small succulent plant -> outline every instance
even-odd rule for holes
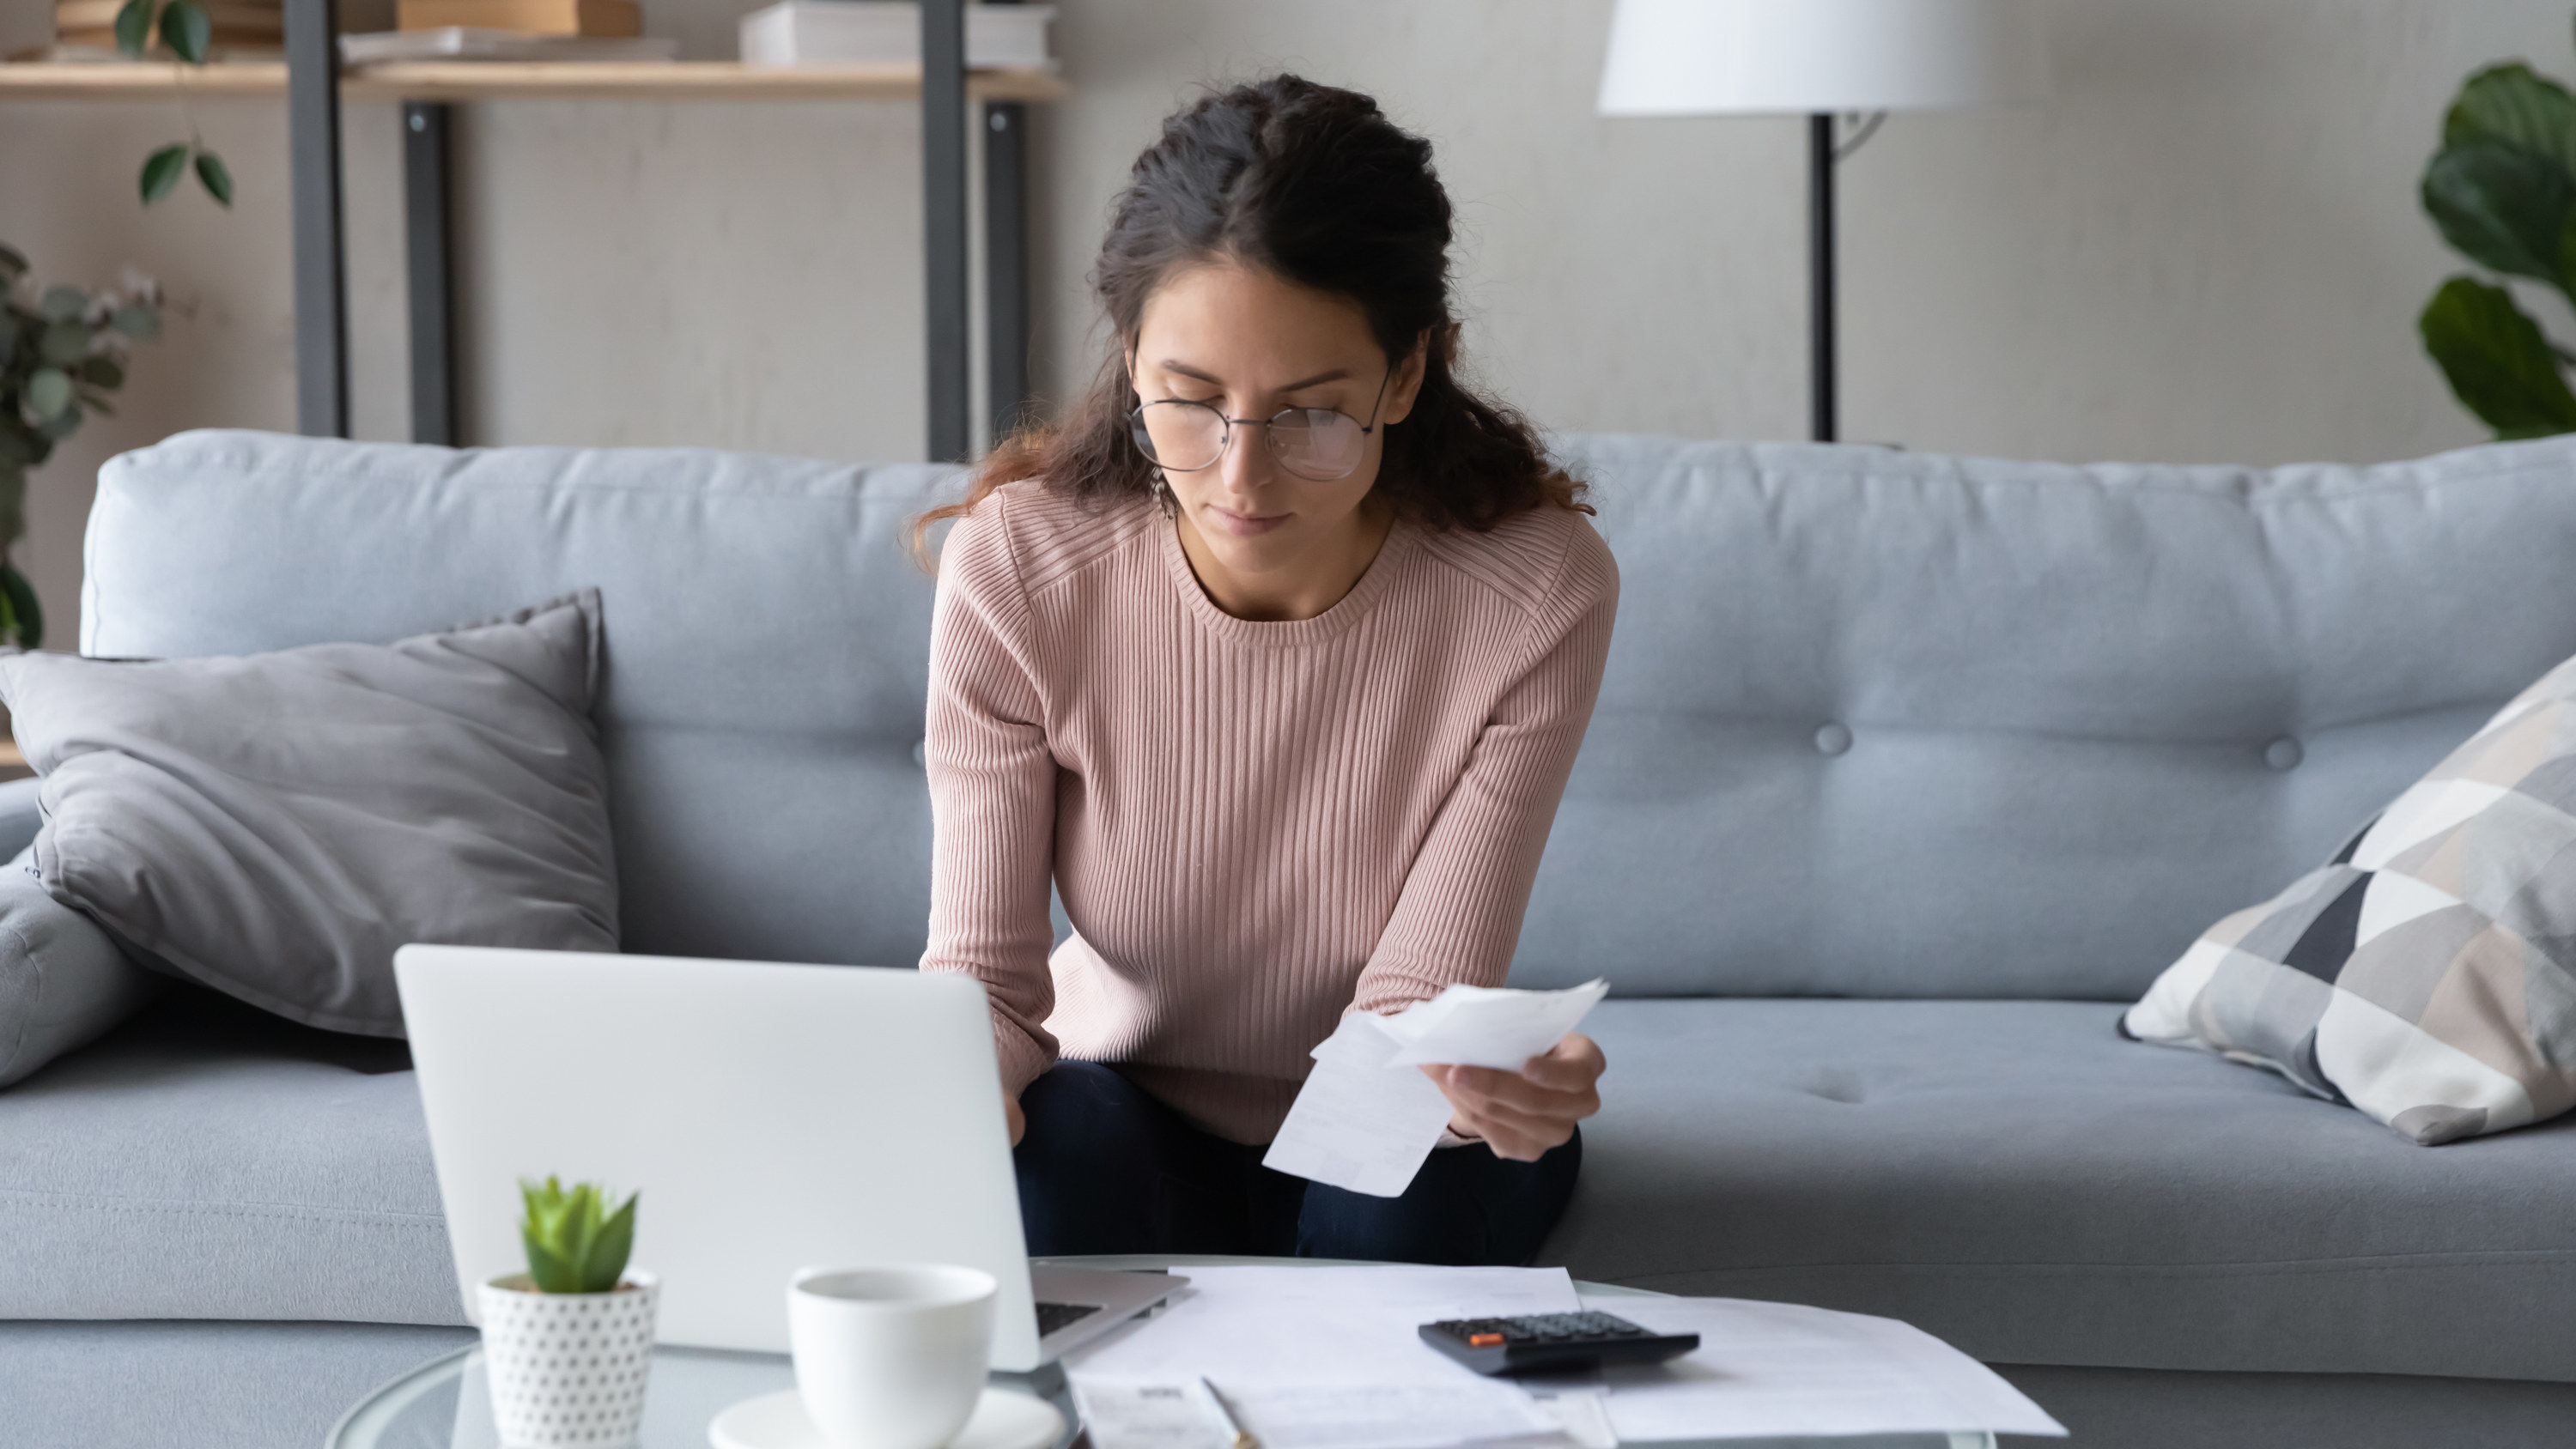
[[[539,1292],[569,1294],[610,1292],[619,1286],[630,1255],[639,1194],[629,1196],[623,1205],[609,1211],[605,1192],[597,1183],[579,1183],[567,1191],[552,1175],[542,1184],[521,1180],[525,1211],[522,1230],[531,1281]]]

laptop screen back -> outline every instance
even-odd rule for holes
[[[641,1192],[633,1264],[661,1276],[660,1342],[729,1349],[786,1352],[785,1286],[800,1267],[934,1262],[982,1267],[999,1281],[993,1365],[1029,1369],[1039,1362],[1034,1312],[985,994],[972,979],[883,969],[412,945],[394,960],[464,1303],[472,1316],[478,1283],[524,1269],[519,1180],[552,1176]]]

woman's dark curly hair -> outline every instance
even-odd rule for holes
[[[1393,125],[1371,97],[1282,74],[1207,96],[1164,120],[1161,138],[1140,155],[1116,206],[1091,279],[1119,343],[1084,397],[1059,419],[1011,435],[981,461],[965,501],[927,513],[918,528],[963,515],[1005,482],[1035,478],[1051,489],[1097,500],[1151,493],[1152,465],[1132,439],[1127,414],[1138,402],[1126,366],[1148,297],[1173,271],[1211,261],[1255,267],[1303,287],[1348,298],[1360,306],[1391,365],[1424,345],[1427,369],[1411,413],[1385,431],[1384,460],[1374,490],[1402,518],[1426,527],[1486,530],[1514,515],[1549,505],[1588,513],[1580,485],[1547,459],[1528,421],[1459,379],[1448,258],[1454,212],[1432,164],[1430,143]]]

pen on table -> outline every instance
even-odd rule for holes
[[[1202,1376],[1201,1382],[1222,1421],[1225,1428],[1232,1436],[1230,1449],[1259,1449],[1259,1440],[1246,1430],[1211,1381]]]

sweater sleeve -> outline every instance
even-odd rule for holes
[[[1536,603],[1521,674],[1502,695],[1481,731],[1466,768],[1441,808],[1403,884],[1391,917],[1357,983],[1352,1009],[1388,1013],[1437,995],[1450,984],[1501,986],[1506,978],[1546,839],[1597,698],[1619,596],[1616,566],[1606,546],[1587,525],[1573,530],[1553,587]]]
[[[1054,1062],[1058,1046],[1044,1026],[1055,997],[1048,965],[1056,767],[1047,739],[1043,697],[1032,667],[1032,617],[1000,513],[1005,500],[994,499],[955,526],[943,547],[932,634],[924,757],[934,816],[932,900],[923,970],[971,974],[987,987],[1004,1089],[1014,1098]]]

